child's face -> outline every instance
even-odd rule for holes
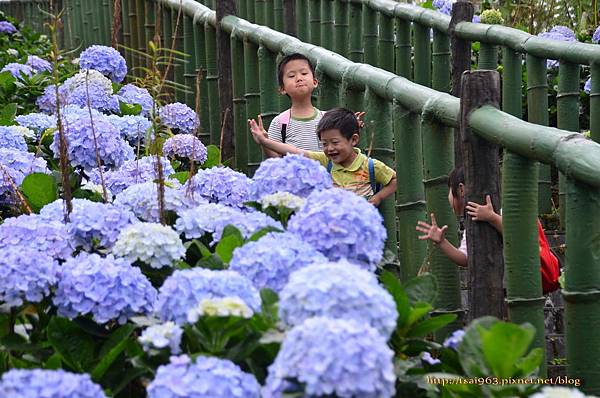
[[[349,139],[345,138],[341,133],[339,129],[323,130],[320,136],[323,147],[323,150],[326,156],[334,163],[342,165],[344,167],[349,167],[357,156],[353,149],[358,143],[359,139],[359,135],[355,134]]]
[[[287,94],[292,98],[302,97],[311,95],[313,90],[317,87],[318,82],[315,78],[306,60],[293,60],[284,65],[283,70],[283,85],[280,89],[281,94]]]
[[[460,216],[464,215],[465,207],[464,184],[460,183],[457,190],[458,197],[454,197],[453,193],[451,188],[449,188],[448,196],[448,200],[456,216]]]

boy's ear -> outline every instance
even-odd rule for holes
[[[313,81],[315,88],[317,88],[319,83],[318,79],[315,77],[313,77]]]
[[[279,94],[284,95],[286,94],[286,92],[284,88],[282,87],[284,86],[280,86],[278,89]]]
[[[360,137],[358,133],[354,133],[351,137],[350,139],[350,143],[354,146],[358,145],[359,141],[360,141]]]

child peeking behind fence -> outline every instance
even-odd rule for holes
[[[489,222],[501,235],[503,231],[502,216],[494,211],[490,196],[486,195],[486,203],[482,205],[474,202],[466,203],[465,192],[464,172],[462,168],[456,168],[450,174],[448,180],[448,200],[456,215],[460,216],[466,213],[475,221]],[[445,225],[440,228],[437,224],[434,213],[431,213],[431,224],[419,220],[415,230],[425,234],[418,237],[422,240],[430,240],[452,261],[460,266],[467,266],[467,247],[466,232],[463,236],[459,248],[454,247],[445,237],[445,232],[449,226]],[[540,222],[538,221],[538,235],[543,294],[556,290],[559,286],[558,281],[560,270],[558,259],[552,252],[549,246]]]
[[[359,141],[359,121],[353,112],[344,108],[335,108],[324,114],[317,127],[316,134],[323,147],[323,151],[310,151],[297,148],[293,146],[270,139],[262,124],[261,115],[258,116],[258,123],[253,119],[249,121],[251,132],[255,141],[262,146],[278,154],[283,155],[287,153],[300,154],[320,162],[331,174],[334,186],[348,190],[366,198],[371,203],[376,206],[396,191],[396,176],[395,171],[380,161],[366,157],[356,146]]]

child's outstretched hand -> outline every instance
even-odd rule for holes
[[[431,225],[423,221],[418,221],[416,228],[417,231],[425,234],[418,236],[418,239],[423,240],[432,240],[435,244],[439,244],[444,240],[445,236],[445,232],[449,226],[445,225],[439,228],[436,221],[435,216],[432,212],[431,214]]]
[[[355,116],[356,116],[359,127],[359,129],[360,129],[364,128],[365,124],[362,118],[366,113],[367,112],[355,112]]]
[[[486,205],[481,205],[474,202],[468,202],[466,206],[467,215],[471,216],[473,221],[479,221],[492,222],[497,215],[494,210],[492,202],[490,195],[486,195]]]
[[[268,132],[264,129],[261,115],[259,113],[258,118],[258,123],[253,119],[249,119],[248,121],[250,128],[251,133],[255,142],[260,145],[266,139],[268,139]]]

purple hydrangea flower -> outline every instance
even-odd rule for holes
[[[249,278],[258,289],[268,288],[278,292],[285,286],[291,273],[310,264],[327,262],[326,258],[312,247],[293,234],[285,232],[286,233],[270,233],[262,237],[258,241],[250,242],[234,250],[229,269]]]
[[[54,114],[56,111],[56,85],[48,85],[45,89],[41,96],[37,97],[36,104],[40,111],[50,114]],[[61,106],[65,104],[67,99],[68,91],[64,86],[59,86],[59,94],[60,102]]]
[[[67,229],[73,241],[73,245],[77,247],[81,246],[86,250],[91,250],[96,247],[111,248],[117,240],[120,233],[125,227],[138,221],[132,212],[117,205],[94,202],[84,199],[74,199],[72,203],[74,208],[69,217],[69,222],[67,225]],[[61,221],[64,219],[64,212],[62,200],[57,200],[43,207],[39,214],[46,219]]]
[[[158,199],[158,185],[152,181],[146,182],[132,185],[121,192],[116,197],[114,203],[130,210],[141,220],[149,222],[160,222]],[[165,185],[164,205],[166,211],[172,211],[178,214],[182,211],[207,202],[202,198],[196,198],[193,201],[190,197],[186,196],[184,191],[171,186],[171,184],[177,186],[174,180],[169,180]]]
[[[70,105],[75,105],[79,107],[87,109],[88,105],[93,109],[101,111],[114,112],[118,111],[118,103],[115,97],[107,92],[102,86],[92,83],[88,83],[77,87],[69,93],[66,102]]]
[[[0,226],[0,251],[12,247],[29,247],[40,251],[56,259],[67,259],[72,255],[73,247],[70,241],[67,228],[64,224],[58,221],[48,220],[36,214],[31,214],[6,219]]]
[[[208,204],[201,204],[188,210],[181,211],[174,227],[180,234],[184,234],[189,239],[199,238],[206,234],[212,234],[213,239],[212,245],[220,240],[223,230],[227,225],[232,224],[241,231],[243,237],[248,238],[254,233],[266,227],[273,227],[283,230],[282,225],[277,221],[263,213],[257,212],[245,213],[235,208],[210,203]]]
[[[34,74],[34,70],[28,65],[17,63],[9,63],[4,66],[0,72],[4,72],[7,71],[11,73],[15,78],[20,79],[23,74],[27,76],[31,76]]]
[[[58,286],[53,302],[58,308],[58,314],[72,319],[78,316],[91,315],[96,323],[105,323],[111,320],[116,320],[121,324],[125,323],[131,316],[150,314],[156,298],[156,291],[152,286],[149,280],[144,276],[139,268],[131,266],[125,259],[114,258],[111,254],[104,258],[96,254],[89,254],[84,252],[66,261],[61,268]]]
[[[239,208],[245,208],[244,202],[249,201],[249,193],[252,180],[242,173],[233,170],[227,167],[222,166],[201,170],[189,180],[186,183],[182,188],[191,193],[192,197],[199,196],[204,198],[212,203],[216,203]]]
[[[585,83],[584,86],[584,91],[589,95],[591,92],[591,78],[588,78]]]
[[[173,321],[180,325],[188,322],[188,312],[193,309],[204,299],[208,300],[235,297],[241,299],[245,305],[256,312],[260,311],[261,301],[258,291],[247,278],[233,271],[218,271],[201,268],[194,268],[182,270],[176,270],[164,283],[160,288],[158,298],[155,305],[155,311],[162,321]]]
[[[20,186],[24,178],[31,173],[50,173],[46,166],[46,162],[44,159],[35,157],[33,153],[12,149],[0,148],[0,195],[14,191],[10,181],[7,177],[7,174],[16,186]]]
[[[132,185],[149,181],[153,181],[158,179],[158,171],[156,170],[158,165],[158,160],[156,156],[146,156],[139,159],[130,160],[124,163],[121,167],[116,170],[108,170],[103,172],[104,181],[106,185],[112,193],[116,195]],[[162,157],[161,162],[164,179],[175,172],[167,158]],[[98,169],[94,169],[89,174],[90,180],[95,184],[101,184],[100,174]]]
[[[166,156],[177,156],[181,158],[186,158],[203,164],[207,159],[207,149],[203,143],[198,138],[191,134],[178,134],[166,140],[163,145],[163,154]]]
[[[126,161],[134,158],[133,148],[126,141],[121,138],[119,130],[114,126],[103,118],[98,118],[94,117],[93,120],[87,115],[80,114],[68,123],[65,123],[65,134],[68,145],[68,154],[71,165],[74,167],[80,166],[87,170],[98,167],[97,160],[97,153],[103,165],[110,167],[117,167],[121,165]],[[56,158],[60,157],[58,131],[54,135],[54,140],[50,147],[54,153]]]
[[[442,361],[436,358],[433,358],[429,352],[424,352],[421,357],[422,361],[423,361],[432,366],[442,363],[440,362]]]
[[[126,116],[110,115],[106,118],[117,127],[121,134],[122,138],[126,139],[132,145],[136,146],[140,143],[144,143],[148,134],[149,129],[152,127],[152,122],[143,116],[134,116],[128,115]],[[151,134],[152,139],[155,134]]]
[[[180,348],[183,329],[178,325],[171,321],[161,324],[153,325],[145,329],[137,340],[142,344],[144,351],[152,353],[154,351],[161,350],[168,347],[170,353],[177,354],[181,352],[181,348]]]
[[[155,378],[148,387],[148,398],[180,397],[199,398],[260,398],[260,386],[253,375],[243,372],[239,367],[229,360],[205,356],[198,356],[194,362],[187,356],[171,357],[171,363],[158,368]]]
[[[88,374],[77,374],[68,372],[61,369],[54,370],[42,369],[12,369],[2,375],[0,382],[0,397],[9,398],[107,398],[102,389],[99,385],[93,382]]]
[[[471,22],[474,23],[481,23],[481,17],[478,15],[473,15],[472,20]]]
[[[454,331],[451,335],[444,340],[443,345],[445,347],[450,348],[456,350],[458,346],[462,341],[465,335],[465,331],[463,329],[459,329],[459,330]]]
[[[565,38],[570,39],[567,41],[576,41],[576,35],[574,31],[569,28],[565,26],[558,25],[553,27],[550,31],[550,32],[554,33],[558,33],[565,37]]]
[[[386,339],[373,328],[365,324],[351,320],[333,319],[318,317],[309,319],[294,328],[288,333],[274,362],[269,368],[269,373],[263,393],[263,398],[284,398],[286,392],[304,391],[302,395],[311,397],[324,396],[373,398],[392,398],[395,392],[395,376],[393,362],[394,352],[387,346]]]
[[[594,32],[592,38],[592,42],[595,43],[600,43],[600,26],[598,26]]]
[[[27,151],[27,145],[24,138],[22,134],[11,126],[0,126],[0,148],[11,149],[22,151]]]
[[[17,28],[14,25],[8,21],[0,21],[0,34],[7,34],[11,35],[17,32]]]
[[[552,40],[561,41],[572,42],[577,41],[575,34],[572,30],[566,27],[562,26],[556,26],[548,32],[543,32],[537,35],[538,37]],[[547,68],[554,68],[559,66],[559,61],[557,60],[547,59]]]
[[[195,111],[188,106],[179,102],[174,103],[168,104],[160,108],[159,113],[159,117],[164,125],[170,128],[178,130],[179,133],[194,133],[201,124]]]
[[[39,250],[25,246],[15,245],[13,246],[2,247],[2,256],[0,256],[0,273],[2,276],[2,282],[0,285],[0,301],[11,307],[21,306],[24,302],[39,302],[50,294],[50,288],[57,283],[59,266],[57,262],[49,255]]]
[[[440,12],[447,15],[451,15],[452,9],[452,0],[434,0],[432,3],[433,7],[437,9]]]
[[[316,191],[309,195],[303,208],[291,217],[288,224],[288,230],[299,235],[301,239],[310,244],[333,261],[344,258],[373,270],[382,257],[386,235],[382,217],[376,208],[360,197],[351,192],[336,188],[328,190]]]
[[[250,191],[250,199],[256,201],[260,200],[263,196],[277,192],[288,192],[301,197],[307,197],[312,191],[332,188],[332,182],[330,173],[316,161],[300,155],[289,154],[281,158],[274,158],[268,159],[262,162],[253,177],[253,181]]]
[[[16,116],[15,121],[20,125],[31,129],[35,131],[39,137],[43,131],[49,128],[55,128],[57,124],[57,120],[55,116],[51,115],[47,115],[43,113],[31,113],[29,114]]]
[[[108,77],[114,82],[120,83],[125,77],[127,73],[127,67],[125,59],[123,57],[118,51],[111,47],[97,45],[93,45],[84,50],[80,55],[79,62],[81,69],[93,69],[98,71]]]
[[[51,72],[52,72],[53,68],[51,64],[47,61],[37,56],[33,55],[29,55],[25,64],[29,66],[33,69],[34,73],[38,73],[46,71]]]
[[[280,295],[279,310],[280,319],[288,326],[297,326],[309,318],[320,316],[330,318],[352,319],[375,328],[382,336],[389,338],[396,328],[396,322],[398,315],[395,302],[391,295],[379,284],[375,275],[344,260],[335,263],[323,262],[309,265],[294,272],[289,276],[289,281],[281,291]]]
[[[128,84],[123,86],[116,95],[117,100],[129,104],[137,104],[141,105],[142,109],[141,115],[146,116],[150,116],[153,110],[154,105],[154,101],[148,90],[136,86],[132,84]]]

